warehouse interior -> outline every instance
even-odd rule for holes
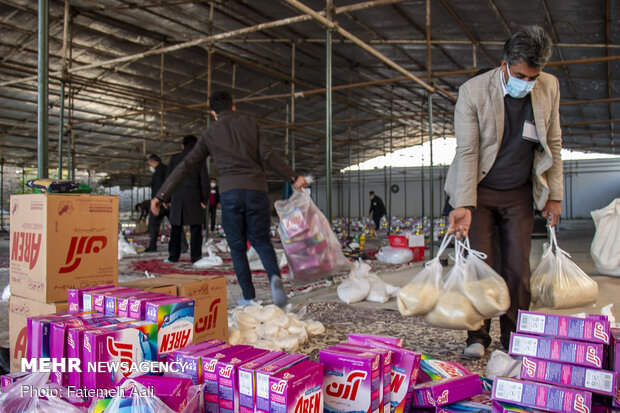
[[[158,154],[165,160],[180,150],[184,135],[199,135],[213,122],[207,98],[218,89],[231,92],[238,112],[256,117],[268,141],[298,173],[315,177],[311,196],[338,233],[351,237],[353,220],[368,216],[368,191],[373,190],[388,202],[388,217],[425,217],[432,223],[441,216],[446,199],[443,187],[449,163],[434,162],[444,150],[432,141],[454,141],[454,110],[460,86],[482,69],[500,66],[504,42],[523,25],[541,25],[553,39],[553,54],[544,71],[557,77],[560,88],[560,118],[564,150],[596,155],[605,159],[565,160],[563,219],[557,237],[579,266],[599,284],[599,299],[594,306],[557,311],[563,314],[600,313],[602,307],[615,303],[614,313],[620,317],[620,284],[616,278],[596,274],[589,250],[595,228],[589,212],[604,207],[620,196],[620,153],[614,124],[620,121],[620,7],[615,1],[565,0],[281,0],[0,0],[0,206],[7,211],[9,195],[26,192],[26,175],[76,180],[90,184],[98,193],[121,195],[121,222],[137,245],[145,246],[148,236],[135,231],[134,204],[150,197],[147,155]],[[347,274],[311,283],[287,280],[292,306],[324,323],[327,332],[299,350],[315,356],[324,345],[340,342],[348,331],[375,332],[403,337],[407,346],[446,360],[458,361],[477,372],[483,372],[491,352],[477,362],[461,358],[465,332],[426,327],[421,318],[401,318],[394,300],[380,306],[366,302],[348,306],[337,299],[336,288]],[[145,271],[192,273],[189,260],[162,268],[163,246],[160,254],[130,256],[119,263],[120,281],[139,279]],[[404,266],[373,263],[371,267],[386,281],[401,288],[422,266],[421,261]],[[9,284],[9,233],[0,240],[0,282]],[[272,202],[287,196],[289,190],[273,172],[267,172]],[[228,302],[231,310],[241,294],[227,261]],[[412,163],[399,164],[386,155],[426,145],[424,154],[401,155]],[[267,279],[264,272],[256,277],[260,299],[269,302]],[[531,267],[538,266],[545,236],[533,242]],[[390,223],[369,245],[387,245],[387,234],[399,230]],[[0,316],[0,345],[8,348],[8,318]],[[440,240],[431,235],[425,258],[431,259]],[[357,167],[378,157],[387,157],[382,166]],[[211,177],[219,177],[215,163],[209,158],[205,165]],[[11,230],[3,210],[1,229]],[[498,322],[493,321],[493,338],[499,335]],[[218,270],[198,272],[217,276]]]

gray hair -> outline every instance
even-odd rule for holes
[[[541,68],[547,63],[552,53],[552,42],[549,36],[541,26],[527,26],[517,32],[504,44],[503,57],[510,65],[525,62],[532,68]]]

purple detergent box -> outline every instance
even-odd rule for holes
[[[238,368],[242,365],[248,363],[269,353],[269,350],[254,348],[250,350],[218,361],[216,368],[218,379],[219,413],[239,413],[239,389]]]
[[[589,368],[569,364],[536,359],[529,357],[523,357],[523,363],[520,378],[524,380],[529,380],[557,385],[579,389],[601,394],[613,396],[616,394],[616,372]]]
[[[272,351],[264,355],[238,367],[238,381],[239,413],[254,413],[256,409],[256,371],[262,367],[266,366],[287,355],[287,353],[280,351]]]
[[[270,413],[270,377],[297,364],[308,360],[307,356],[299,354],[290,354],[288,355],[276,360],[268,365],[262,367],[256,371],[256,412],[261,413]]]
[[[211,354],[202,356],[202,369],[204,388],[204,394],[205,412],[219,413],[219,386],[217,372],[217,361],[233,356],[241,357],[243,353],[251,351],[254,347],[245,345],[236,345]],[[185,356],[183,360],[187,360]]]
[[[83,335],[83,386],[88,389],[110,389],[116,387],[123,378],[132,378],[142,375],[141,363],[146,362],[157,361],[157,324],[147,321],[136,321],[136,322],[85,331]]]
[[[355,352],[327,348],[320,351],[319,360],[324,365],[324,411],[328,413],[351,412],[378,413],[382,409],[381,402],[382,389],[381,384],[382,372],[380,368],[380,355],[372,352]]]
[[[592,406],[592,394],[587,391],[571,389],[539,383],[506,378],[497,377],[494,381],[492,396],[494,401],[506,402],[529,407],[560,413],[590,413]]]
[[[323,392],[322,387],[324,382],[323,375],[323,364],[310,361],[303,361],[289,368],[276,373],[270,377],[269,384],[269,390],[270,404],[269,411],[275,413],[324,413],[324,409]]]
[[[403,339],[394,337],[362,334],[352,334],[348,334],[347,342],[350,344],[361,345],[359,346],[369,347],[369,341],[376,341],[388,344],[394,346],[399,347],[403,347]]]
[[[610,344],[610,324],[606,317],[595,315],[590,315],[585,318],[574,317],[546,314],[524,311],[519,311],[516,333],[520,333],[541,335],[580,341],[585,341],[604,344]]]
[[[186,408],[188,400],[188,389],[192,386],[192,382],[189,378],[163,376],[143,375],[133,379],[148,388],[153,389],[153,394],[175,412],[180,412]]]
[[[103,285],[83,288],[77,289],[68,289],[68,306],[69,312],[77,312],[83,308],[83,296],[84,292],[90,292],[98,290],[105,289],[114,288],[115,286],[111,284]]]
[[[617,377],[616,389],[616,393],[612,401],[612,407],[620,409],[620,379],[617,378],[620,376],[620,328],[612,328],[610,333],[611,333],[610,360],[611,369],[615,372]]]
[[[192,344],[194,328],[194,300],[189,298],[175,297],[177,298],[162,301],[148,302],[146,306],[146,320],[154,322],[158,324],[157,345],[158,356],[162,359],[162,356]]]
[[[83,291],[82,296],[82,307],[83,311],[94,311],[94,295],[98,293],[103,293],[105,292],[118,290],[118,289],[123,287],[110,286],[110,287],[101,288],[93,290]]]
[[[134,317],[130,317],[130,300],[137,298],[147,298],[156,299],[171,298],[171,296],[165,294],[148,291],[142,291],[144,292],[134,294],[129,296],[122,296],[117,298],[116,303],[116,315],[123,317],[136,318]]]
[[[162,294],[156,293],[150,294],[152,295],[137,296],[128,300],[128,317],[139,320],[144,320],[145,318],[146,304],[149,302],[161,301],[166,300],[171,298],[170,296]]]
[[[85,325],[87,326],[72,327],[67,329],[67,358],[83,360],[83,333],[88,330],[96,329],[103,327],[98,325]],[[73,386],[77,388],[83,388],[83,373],[73,370],[68,373],[67,382],[68,386]],[[85,367],[83,363],[81,363],[81,368]]]
[[[529,407],[521,406],[515,404],[497,401],[493,401],[492,409],[492,413],[546,413],[546,411]],[[589,413],[588,411],[583,413]]]
[[[444,406],[437,407],[433,412],[440,413],[491,413],[492,411],[493,402],[489,394],[483,393],[461,401]]]
[[[221,358],[252,347],[250,346],[245,346],[241,347],[224,344],[196,352],[190,352],[187,354],[181,354],[180,362],[183,366],[183,373],[192,380],[195,385],[204,383],[203,374],[202,356],[211,356],[216,354],[220,355]],[[233,350],[227,350],[232,347],[236,348]]]
[[[390,400],[392,413],[408,413],[411,407],[413,396],[413,390],[416,383],[421,361],[421,354],[413,351],[370,339],[369,346],[377,348],[383,348],[393,351],[392,360],[392,366],[391,389]]]
[[[118,303],[121,298],[126,298],[130,297],[143,296],[148,292],[141,290],[133,291],[129,290],[124,292],[116,293],[110,293],[105,295],[104,300],[104,313],[107,315],[111,315],[113,316],[118,314]]]
[[[178,350],[173,351],[172,355],[170,356],[169,361],[174,362],[183,362],[183,356],[188,355],[210,349],[214,347],[219,346],[226,344],[225,341],[218,339],[210,339],[203,342],[197,343],[190,345]]]
[[[116,288],[109,290],[102,291],[100,290],[92,292],[93,310],[99,313],[105,313],[106,307],[106,302],[105,297],[112,295],[116,295],[124,293],[137,293],[143,290],[121,287],[116,287]]]
[[[604,345],[600,344],[559,339],[554,338],[512,333],[510,345],[510,355],[517,356],[525,356],[552,361],[557,361],[580,365],[586,367],[602,368],[604,357]]]
[[[459,363],[440,360],[435,359],[422,353],[420,367],[416,382],[418,384],[436,380],[453,377],[459,377],[473,375],[469,370]]]
[[[2,388],[10,386],[14,383],[27,376],[31,373],[27,372],[13,372],[15,373],[11,373],[4,375],[0,376],[0,387]]]
[[[391,360],[392,358],[392,351],[385,349],[371,348],[345,343],[341,343],[335,346],[329,347],[338,350],[360,353],[367,352],[372,352],[380,355],[380,369],[381,373],[380,388],[382,388],[382,392],[380,394],[380,413],[390,413],[391,406],[390,405],[391,378],[392,364]]]
[[[90,314],[93,312],[89,311],[88,312],[74,313],[58,313],[32,317],[28,317],[27,322],[27,359],[29,360],[33,358],[50,358],[50,322],[69,317],[78,317],[84,315]]]
[[[414,390],[413,407],[432,407],[443,406],[473,397],[482,394],[482,383],[478,375],[469,375],[465,376],[450,377],[423,383],[415,386]]]

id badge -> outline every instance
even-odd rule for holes
[[[531,122],[527,121],[525,121],[523,127],[523,129],[522,138],[535,143],[539,143],[539,138],[537,133],[535,124]]]

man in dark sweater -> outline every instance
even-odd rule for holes
[[[445,188],[454,209],[449,216],[450,224],[449,231],[460,238],[469,236],[472,248],[487,254],[487,264],[494,265],[494,234],[498,232],[501,274],[508,286],[511,304],[506,314],[500,317],[501,343],[507,351],[511,333],[516,330],[518,310],[528,310],[530,303],[530,255],[535,205],[549,221],[550,226],[556,225],[560,216],[563,187],[561,152],[561,130],[559,120],[559,86],[557,78],[541,71],[552,54],[552,41],[542,28],[534,26],[517,31],[505,44],[501,67],[475,77],[461,86],[454,117],[457,146],[456,154],[447,176]],[[490,320],[486,320],[482,328],[476,331],[469,331],[464,356],[480,359],[491,342],[490,331]]]
[[[374,191],[370,191],[369,193],[371,201],[370,202],[370,206],[369,215],[370,213],[375,224],[375,229],[378,230],[380,229],[380,225],[381,219],[385,215],[387,211],[385,206],[381,198],[375,195]]]
[[[292,183],[295,189],[300,190],[308,185],[305,179],[294,172],[272,148],[263,134],[256,120],[237,113],[230,94],[226,92],[215,92],[210,98],[211,113],[216,120],[201,136],[194,148],[175,169],[152,200],[151,209],[156,212],[162,202],[166,202],[174,190],[190,172],[204,162],[208,155],[212,155],[220,172],[220,199],[222,211],[222,223],[231,252],[231,256],[238,281],[244,296],[237,302],[241,305],[249,305],[255,300],[255,290],[252,282],[250,269],[246,254],[248,240],[258,253],[269,278],[274,303],[280,307],[285,306],[288,300],[283,287],[275,253],[270,238],[270,204],[265,169],[267,165],[286,181]]]
[[[158,155],[150,154],[147,160],[150,171],[153,173],[151,183],[151,197],[153,197],[157,194],[165,179],[167,166],[162,163],[161,159]],[[156,213],[152,211],[150,212],[148,225],[150,236],[150,241],[148,246],[145,250],[145,252],[155,252],[157,249],[157,242],[159,235],[160,227],[164,217],[168,216],[168,210],[162,206],[161,211],[158,206]]]

